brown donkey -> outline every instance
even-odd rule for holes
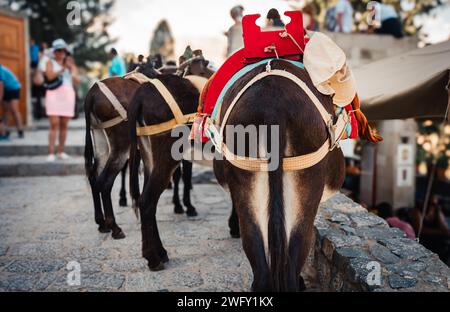
[[[148,263],[150,270],[157,271],[164,269],[164,263],[169,260],[167,253],[163,246],[159,235],[156,218],[157,205],[160,197],[169,184],[172,175],[182,160],[175,160],[171,155],[172,145],[180,138],[173,137],[170,130],[149,136],[137,136],[136,127],[130,127],[131,135],[130,164],[130,190],[133,200],[138,202],[141,220],[142,242],[142,252]],[[166,100],[156,88],[151,83],[144,83],[136,92],[129,111],[129,123],[141,127],[165,124],[174,119],[174,115]],[[183,115],[193,114],[197,111],[198,101],[201,90],[188,80],[174,75],[160,75],[155,77],[165,86]],[[141,195],[139,191],[138,172],[137,164],[141,157],[144,163],[144,186]]]
[[[99,226],[99,232],[106,233],[112,231],[112,238],[119,239],[126,237],[115,221],[111,198],[111,190],[118,173],[122,171],[121,205],[126,203],[126,195],[124,187],[125,178],[124,173],[129,155],[130,140],[128,122],[124,121],[105,129],[95,129],[95,125],[117,118],[118,113],[109,100],[96,84],[89,91],[86,97],[85,104],[86,127],[85,166],[93,197],[96,222]],[[115,77],[102,81],[114,95],[127,112],[132,99],[140,84],[132,80]],[[185,71],[190,75],[195,74],[209,76],[210,72],[206,67],[208,62],[201,57],[192,60]],[[183,175],[185,186],[184,202],[188,209],[190,214],[195,214],[195,209],[190,203],[190,190],[186,186],[190,186],[191,170],[192,164],[186,163],[186,175]],[[149,78],[155,78],[160,72],[155,68],[155,60],[151,60],[146,64],[137,70]],[[175,212],[183,211],[176,192],[174,196]],[[175,176],[175,186],[180,178]]]
[[[309,96],[296,84],[284,77],[276,76],[268,76],[254,83],[241,96],[237,96],[247,83],[259,74],[265,72],[266,68],[263,64],[243,76],[228,91],[222,103],[219,125],[223,120],[227,110],[234,99],[239,98],[229,115],[225,125],[260,126],[278,126],[278,134],[267,133],[268,143],[258,142],[255,152],[259,159],[269,152],[279,154],[279,165],[276,170],[254,171],[241,169],[227,160],[214,160],[215,175],[220,184],[230,191],[233,206],[238,216],[243,247],[251,265],[254,276],[252,287],[253,291],[296,291],[302,289],[303,283],[300,274],[313,242],[313,224],[320,202],[341,188],[344,177],[344,158],[340,149],[334,148],[331,152],[327,145],[326,154],[317,164],[300,170],[282,170],[283,159],[311,153],[319,149],[327,139],[331,137],[321,116]],[[272,70],[280,69],[296,76],[311,90],[325,110],[336,119],[331,98],[320,94],[314,87],[306,71],[285,61],[273,60],[271,64]],[[246,157],[253,155],[249,143],[245,142],[245,154],[240,154],[234,149],[230,149],[231,153]],[[223,136],[223,142],[231,141],[231,137],[225,132]]]

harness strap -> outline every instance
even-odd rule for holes
[[[123,122],[124,121],[122,117],[120,116],[119,116],[112,119],[101,123],[95,124],[91,124],[91,128],[96,129],[107,129],[115,126]]]
[[[320,162],[328,153],[338,146],[346,127],[349,122],[349,117],[346,111],[339,115],[337,122],[333,123],[332,115],[327,112],[316,96],[304,82],[296,76],[286,71],[280,70],[268,70],[257,75],[245,85],[235,97],[226,111],[219,130],[218,137],[214,137],[213,141],[228,161],[235,166],[241,169],[249,171],[268,171],[269,160],[267,159],[238,156],[231,152],[223,141],[223,133],[230,114],[240,98],[253,84],[262,79],[269,76],[279,76],[287,78],[297,84],[306,94],[311,100],[319,112],[327,127],[329,135],[327,139],[317,151],[308,154],[294,157],[283,158],[283,170],[290,171],[305,169],[313,166]],[[207,125],[213,134],[215,132],[211,127],[215,127],[211,124]]]
[[[137,136],[150,136],[169,131],[176,127],[180,125],[193,123],[196,113],[184,115],[176,101],[170,92],[160,80],[156,79],[149,79],[148,82],[154,85],[165,101],[171,110],[175,118],[166,122],[161,123],[156,125],[152,125],[141,127],[137,127],[136,130]]]
[[[122,120],[126,121],[127,119],[127,112],[123,106],[120,103],[117,98],[111,91],[103,82],[99,81],[98,80],[97,84],[102,92],[107,98],[111,103],[122,119]]]
[[[180,125],[176,120],[177,119],[173,119],[156,125],[152,125],[143,127],[138,127],[136,130],[137,136],[151,136],[172,130],[174,128]],[[193,113],[193,114],[184,115],[185,119],[186,117],[186,122],[182,124],[189,124],[193,123],[197,113]]]

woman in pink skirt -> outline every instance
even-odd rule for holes
[[[53,42],[52,47],[54,57],[47,62],[45,74],[47,90],[45,100],[46,113],[49,119],[50,126],[49,137],[49,155],[47,159],[50,162],[54,162],[57,158],[63,160],[70,158],[64,151],[69,120],[74,116],[76,96],[74,86],[79,84],[79,80],[78,71],[72,58],[68,54],[67,45],[64,40],[58,39]],[[57,155],[55,155],[55,146],[58,129],[59,131],[59,145]]]

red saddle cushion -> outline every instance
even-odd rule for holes
[[[200,109],[201,113],[210,115],[213,111],[219,96],[224,87],[234,74],[248,64],[254,63],[266,58],[271,58],[280,57],[293,60],[299,60],[303,52],[305,45],[305,41],[302,15],[301,11],[289,11],[284,13],[291,18],[290,23],[286,25],[285,29],[266,31],[262,31],[260,27],[256,25],[256,21],[260,16],[259,14],[247,15],[243,17],[243,28],[244,48],[236,52],[228,58],[216,73],[208,85],[206,92],[202,97],[200,105]],[[266,47],[274,46],[276,50],[267,51]],[[281,36],[287,31],[291,36]]]

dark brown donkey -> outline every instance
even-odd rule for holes
[[[302,280],[300,274],[313,241],[313,224],[321,199],[327,198],[341,187],[344,177],[344,158],[340,149],[336,148],[331,151],[316,165],[302,170],[286,171],[280,166],[275,171],[249,171],[240,169],[226,160],[214,160],[215,174],[220,184],[230,191],[232,202],[238,216],[243,247],[252,267],[254,278],[252,289],[256,291],[296,291],[302,288]],[[283,158],[309,154],[319,149],[328,137],[327,127],[312,101],[301,88],[290,80],[279,76],[268,76],[252,85],[238,100],[227,121],[227,125],[279,126],[279,133],[275,138],[270,138],[265,147],[258,143],[256,154],[261,158],[261,150],[279,154],[281,163]],[[287,62],[273,60],[272,69],[281,69],[293,74],[302,80],[316,96],[327,111],[334,116],[334,111],[331,97],[320,94],[314,87],[306,71]],[[226,94],[221,110],[221,121],[227,109],[240,90],[256,75],[265,71],[265,65],[256,68],[238,80]],[[274,152],[270,143],[274,139],[280,144]],[[246,142],[245,156],[249,156],[250,150],[249,143]],[[231,139],[225,132],[224,143]],[[231,153],[238,154],[235,148]]]
[[[180,139],[171,136],[171,130],[150,136],[143,136],[137,137],[136,127],[130,127],[131,135],[130,164],[130,190],[133,200],[138,202],[141,217],[142,247],[143,257],[147,259],[150,270],[155,271],[164,269],[164,263],[168,261],[168,255],[162,244],[159,234],[156,219],[157,204],[161,195],[168,185],[173,173],[180,164],[181,160],[175,160],[171,154],[172,145]],[[140,127],[158,125],[172,120],[174,116],[166,101],[152,84],[146,82],[136,92],[129,111],[129,123]],[[160,80],[174,98],[183,115],[195,113],[197,109],[200,92],[189,80],[173,75],[160,75],[155,78]],[[138,180],[138,169],[136,164],[141,156],[144,163],[144,187],[141,195],[139,191]]]
[[[126,237],[115,221],[111,198],[111,189],[118,174],[125,166],[128,159],[130,142],[128,122],[122,122],[112,127],[105,129],[93,129],[93,123],[101,123],[117,117],[118,113],[96,83],[88,93],[85,100],[86,130],[85,165],[92,192],[95,212],[95,220],[99,227],[99,232],[106,233],[112,231],[112,237],[117,240]],[[132,80],[115,77],[102,81],[113,93],[125,110],[129,109],[131,100],[140,84]],[[188,74],[211,75],[206,67],[208,62],[202,58],[197,58],[189,63]],[[159,74],[154,68],[153,62],[149,62],[138,71],[150,78],[154,78]],[[190,204],[189,191],[184,197],[184,202],[192,215],[196,209]],[[122,187],[121,195],[125,193]],[[189,181],[185,178],[187,186]],[[174,200],[179,197],[174,195]]]

